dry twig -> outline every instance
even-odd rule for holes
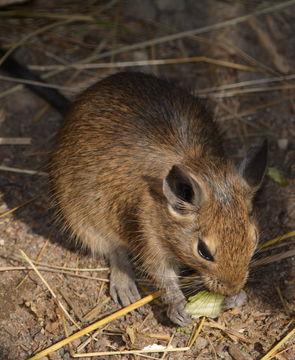
[[[79,63],[66,65],[33,65],[29,66],[30,69],[35,70],[41,71],[56,70],[63,70],[67,69],[72,68],[80,70],[92,69],[111,68],[120,68],[140,66],[146,66],[178,64],[201,62],[212,64],[219,66],[226,67],[239,70],[256,72],[260,70],[252,66],[249,66],[216,59],[210,58],[203,56],[196,57],[192,57],[169,59],[154,59],[150,60],[130,61],[117,62],[105,63],[99,63],[83,64]],[[66,90],[69,88],[65,88]]]
[[[30,145],[31,143],[31,138],[25,137],[1,137],[0,140],[0,145]]]
[[[222,85],[220,86],[202,89],[197,89],[196,92],[197,95],[201,95],[208,94],[214,92],[218,92],[223,90],[227,90],[237,88],[244,87],[261,84],[265,84],[275,82],[283,82],[295,79],[295,74],[290,74],[290,75],[274,77],[273,77],[251,80],[235,83]]]
[[[92,280],[105,282],[109,282],[109,280],[104,278],[101,278],[90,276],[79,274],[67,271],[59,270],[54,269],[46,267],[38,266],[38,270],[54,273],[66,275],[68,276],[80,278]],[[7,266],[3,267],[0,267],[0,272],[9,271],[15,271],[32,270],[33,268],[29,266]]]
[[[25,169],[21,169],[12,167],[9,167],[4,165],[0,165],[0,171],[4,171],[20,173],[25,174],[31,175],[35,175],[48,176],[48,173],[46,173],[41,171]]]

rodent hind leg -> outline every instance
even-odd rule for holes
[[[120,302],[123,306],[127,306],[141,298],[135,282],[135,275],[128,257],[128,253],[124,246],[120,244],[118,240],[114,234],[109,234],[106,236],[90,225],[80,226],[76,234],[84,245],[91,249],[93,253],[97,253],[105,257],[109,261],[111,274],[110,275],[110,294],[113,300],[118,303]]]
[[[135,302],[141,298],[136,285],[135,279],[135,275],[126,250],[122,247],[118,247],[109,253],[109,257],[111,270],[110,281],[110,294],[112,298],[115,302],[120,302],[123,306],[127,306]]]

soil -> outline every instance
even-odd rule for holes
[[[147,40],[223,22],[280,3],[275,1],[157,0],[101,1],[87,0],[80,2],[36,0],[22,5],[0,9],[26,13],[24,17],[13,15],[1,16],[0,29],[0,42],[6,49],[42,27],[61,21],[61,18],[47,18],[44,14],[89,16],[79,20],[61,24],[30,37],[19,46],[13,55],[25,65],[55,65],[76,63],[96,53],[95,62],[114,62],[195,57],[203,57],[203,61],[160,65],[133,66],[128,70],[142,70],[166,77],[207,99],[223,132],[227,152],[238,164],[250,145],[259,143],[267,136],[270,146],[269,167],[281,171],[288,184],[277,183],[267,176],[255,202],[259,214],[262,243],[295,229],[295,112],[294,82],[286,77],[295,72],[295,4],[237,24],[144,47],[130,49],[99,58],[100,54]],[[40,172],[46,173],[48,153],[54,144],[54,138],[62,118],[58,113],[30,91],[18,85],[17,90],[6,92],[16,87],[15,82],[1,81],[0,86],[0,116],[1,138],[14,137],[30,137],[30,145],[0,145],[0,164],[13,168],[40,171],[34,174],[0,170],[0,215],[20,205],[19,209],[0,218],[0,359],[11,360],[27,359],[56,342],[66,337],[63,325],[63,314],[52,295],[34,271],[18,268],[26,265],[19,250],[24,251],[30,259],[37,260],[42,274],[58,299],[81,328],[120,309],[109,297],[107,264],[102,260],[77,248],[65,240],[67,236],[56,229],[50,202],[48,177]],[[166,359],[227,359],[242,360],[259,359],[294,328],[295,300],[295,256],[283,258],[294,249],[294,236],[287,245],[256,254],[256,258],[273,256],[266,265],[253,267],[246,288],[248,299],[243,307],[226,311],[216,320],[207,319],[198,339],[189,351],[166,354]],[[172,346],[186,346],[192,328],[179,329],[166,318],[164,306],[159,300],[110,323],[99,331],[93,340],[85,336],[73,342],[74,351],[87,340],[82,352],[140,349],[151,344],[167,345],[167,341],[173,336]],[[71,99],[85,86],[124,68],[115,65],[113,68],[77,70],[70,67],[47,80],[52,83],[71,87],[74,91],[64,93]],[[270,78],[284,76],[279,82],[252,85],[251,92],[240,92],[241,88],[206,93],[201,90],[244,81]],[[295,359],[295,336],[283,344],[275,358],[281,360]],[[52,360],[72,358],[66,346],[44,358]],[[111,355],[103,359],[140,359],[142,355]],[[163,354],[152,353],[144,355],[149,358],[161,358]],[[68,331],[73,332],[78,329],[68,320]],[[35,66],[34,71],[42,76],[48,71],[40,71]],[[234,68],[233,63],[244,65],[243,69]],[[27,14],[34,12],[42,15],[34,17]],[[79,269],[95,269],[95,271],[76,271]],[[141,290],[143,297],[147,290],[142,286]],[[215,60],[225,62],[216,64]]]

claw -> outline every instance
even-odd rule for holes
[[[116,303],[120,302],[123,306],[127,306],[135,302],[141,298],[139,293],[134,279],[127,274],[117,271],[112,271],[110,279],[110,294],[112,298]]]
[[[112,252],[110,259],[111,270],[110,281],[110,294],[112,298],[116,303],[120,302],[123,306],[127,306],[135,302],[141,298],[136,285],[135,280],[135,276],[130,262],[127,253],[123,248],[119,248]]]
[[[171,321],[181,326],[185,326],[191,324],[194,320],[186,313],[184,308],[185,308],[186,301],[182,299],[182,300],[171,304],[168,306],[167,315]]]

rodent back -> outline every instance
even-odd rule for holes
[[[114,166],[116,162],[118,166],[122,165],[122,159],[131,163],[140,162],[140,167],[144,171],[145,166],[152,165],[153,169],[158,161],[161,170],[165,161],[181,160],[191,155],[196,158],[205,146],[207,155],[221,156],[222,148],[217,127],[203,103],[182,89],[165,80],[141,73],[130,73],[126,72],[113,75],[99,82],[86,91],[75,103],[69,115],[65,120],[62,132],[63,143],[79,144],[79,149],[84,148],[83,160],[88,157],[88,161],[96,157],[106,165]],[[80,156],[83,151],[78,151],[72,156]]]
[[[73,228],[77,222],[86,222],[102,228],[107,221],[106,231],[114,230],[123,237],[128,231],[132,234],[132,225],[140,221],[150,242],[151,254],[161,244],[182,261],[199,270],[203,276],[208,275],[208,287],[216,291],[221,278],[224,288],[223,293],[234,292],[242,286],[247,276],[247,267],[255,247],[255,222],[249,218],[253,190],[247,184],[248,171],[256,161],[259,148],[247,159],[241,173],[224,158],[217,127],[203,105],[187,92],[164,80],[138,73],[120,73],[105,79],[84,92],[76,102],[65,120],[53,157],[52,168],[56,196],[63,213]],[[208,265],[207,260],[201,259],[197,251],[200,235],[217,261]],[[220,230],[210,225],[211,210],[220,206],[228,208],[229,218],[224,217],[222,211],[215,211]],[[146,190],[153,180],[157,188],[153,193]],[[258,173],[257,187],[263,176],[265,165]],[[141,254],[146,253],[148,243],[142,242],[144,250]],[[232,224],[239,218],[241,226]],[[165,193],[162,186],[168,180]],[[233,232],[238,227],[239,233]],[[261,160],[265,158],[262,151]],[[237,208],[236,203],[243,204]],[[212,225],[217,222],[213,218]]]
[[[173,164],[193,161],[204,152],[208,155],[220,156],[222,151],[217,128],[205,106],[197,99],[182,89],[165,80],[149,75],[128,72],[113,75],[99,82],[87,90],[77,99],[62,126],[52,158],[52,173],[55,194],[63,213],[74,222],[78,219],[93,219],[108,216],[103,213],[107,208],[108,214],[123,213],[138,205],[141,196],[146,187],[146,177],[156,179],[160,185]],[[122,223],[117,222],[117,227],[122,227]]]

